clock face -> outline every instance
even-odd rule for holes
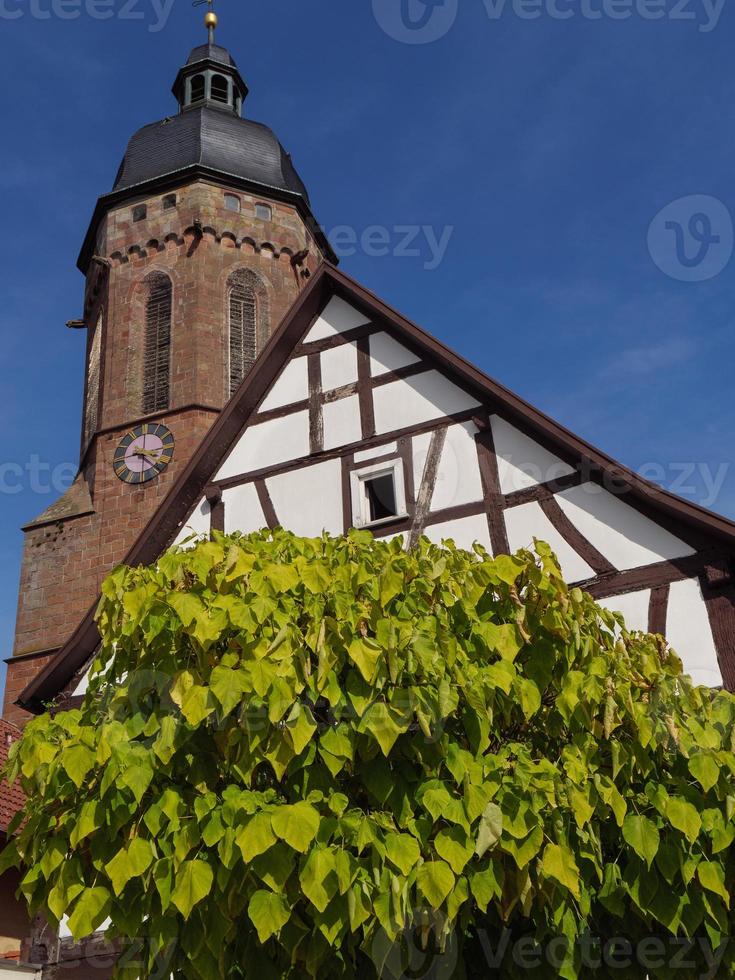
[[[121,441],[114,455],[113,468],[119,479],[130,484],[139,484],[147,482],[158,476],[172,461],[174,450],[174,436],[165,425],[154,423],[144,423],[133,428]]]

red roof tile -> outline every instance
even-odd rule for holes
[[[15,815],[25,805],[25,798],[18,782],[11,787],[4,781],[0,785],[0,833],[5,833],[10,822]],[[9,722],[0,719],[0,771],[7,761],[9,748],[16,741],[21,737],[21,731]]]

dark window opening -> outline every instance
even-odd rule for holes
[[[369,521],[373,522],[388,518],[398,516],[395,486],[393,474],[384,474],[363,481],[368,505]]]
[[[146,307],[146,324],[144,357],[143,412],[147,414],[167,409],[169,405],[169,389],[171,342],[172,289],[170,280],[164,274],[153,274],[148,281],[149,289]]]
[[[169,210],[175,208],[177,204],[177,198],[175,194],[171,194],[163,197],[163,210]]]
[[[257,353],[257,301],[255,293],[252,288],[238,284],[232,287],[230,294],[230,373],[229,382],[231,395],[236,391],[256,359]]]
[[[139,205],[134,208],[132,214],[132,218],[134,222],[137,222],[143,220],[147,217],[147,205]]]
[[[191,105],[205,100],[205,76],[201,75],[198,75],[191,79]]]
[[[229,94],[229,88],[227,79],[221,75],[213,75],[211,82],[211,96],[212,100],[226,104],[230,103]]]
[[[272,221],[272,210],[270,206],[263,204],[256,204],[255,209],[255,214],[256,218],[266,221]]]

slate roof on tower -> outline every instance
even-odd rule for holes
[[[241,118],[240,109],[248,90],[229,51],[220,45],[210,43],[193,48],[172,89],[182,110],[178,116],[167,118],[143,127],[130,140],[114,186],[117,191],[167,176],[192,166],[200,166],[268,188],[298,195],[308,202],[308,194],[287,153],[271,129],[260,123]],[[202,82],[201,106],[192,97],[192,91],[187,85],[195,75],[203,79],[208,69],[232,79],[233,87],[227,94],[228,102],[209,97]]]
[[[195,47],[188,58],[187,65],[192,65],[204,60],[211,60],[232,67],[237,67],[234,59],[226,48],[216,44],[209,43]]]
[[[279,190],[298,196],[308,203],[307,191],[289,156],[271,129],[264,125],[214,108],[202,107],[145,126],[130,139],[113,190],[118,191],[171,175],[192,166],[202,167],[258,185],[265,190]]]

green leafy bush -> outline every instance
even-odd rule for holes
[[[730,695],[694,688],[661,638],[625,632],[622,621],[564,583],[548,547],[498,559],[423,542],[411,554],[365,533],[309,541],[278,531],[227,537],[168,552],[154,568],[118,568],[104,584],[98,619],[103,642],[83,708],[33,720],[11,755],[10,771],[30,796],[25,821],[1,861],[26,867],[22,888],[32,907],[56,922],[68,914],[73,935],[83,938],[111,917],[111,935],[140,941],[120,977],[248,978],[418,976],[658,977],[731,976],[735,955],[730,947],[735,703]],[[633,952],[623,968],[626,945],[608,946],[597,969],[594,937],[626,939]],[[678,973],[670,958],[683,952],[675,937],[691,937],[691,970]],[[652,964],[639,955],[666,946]]]

